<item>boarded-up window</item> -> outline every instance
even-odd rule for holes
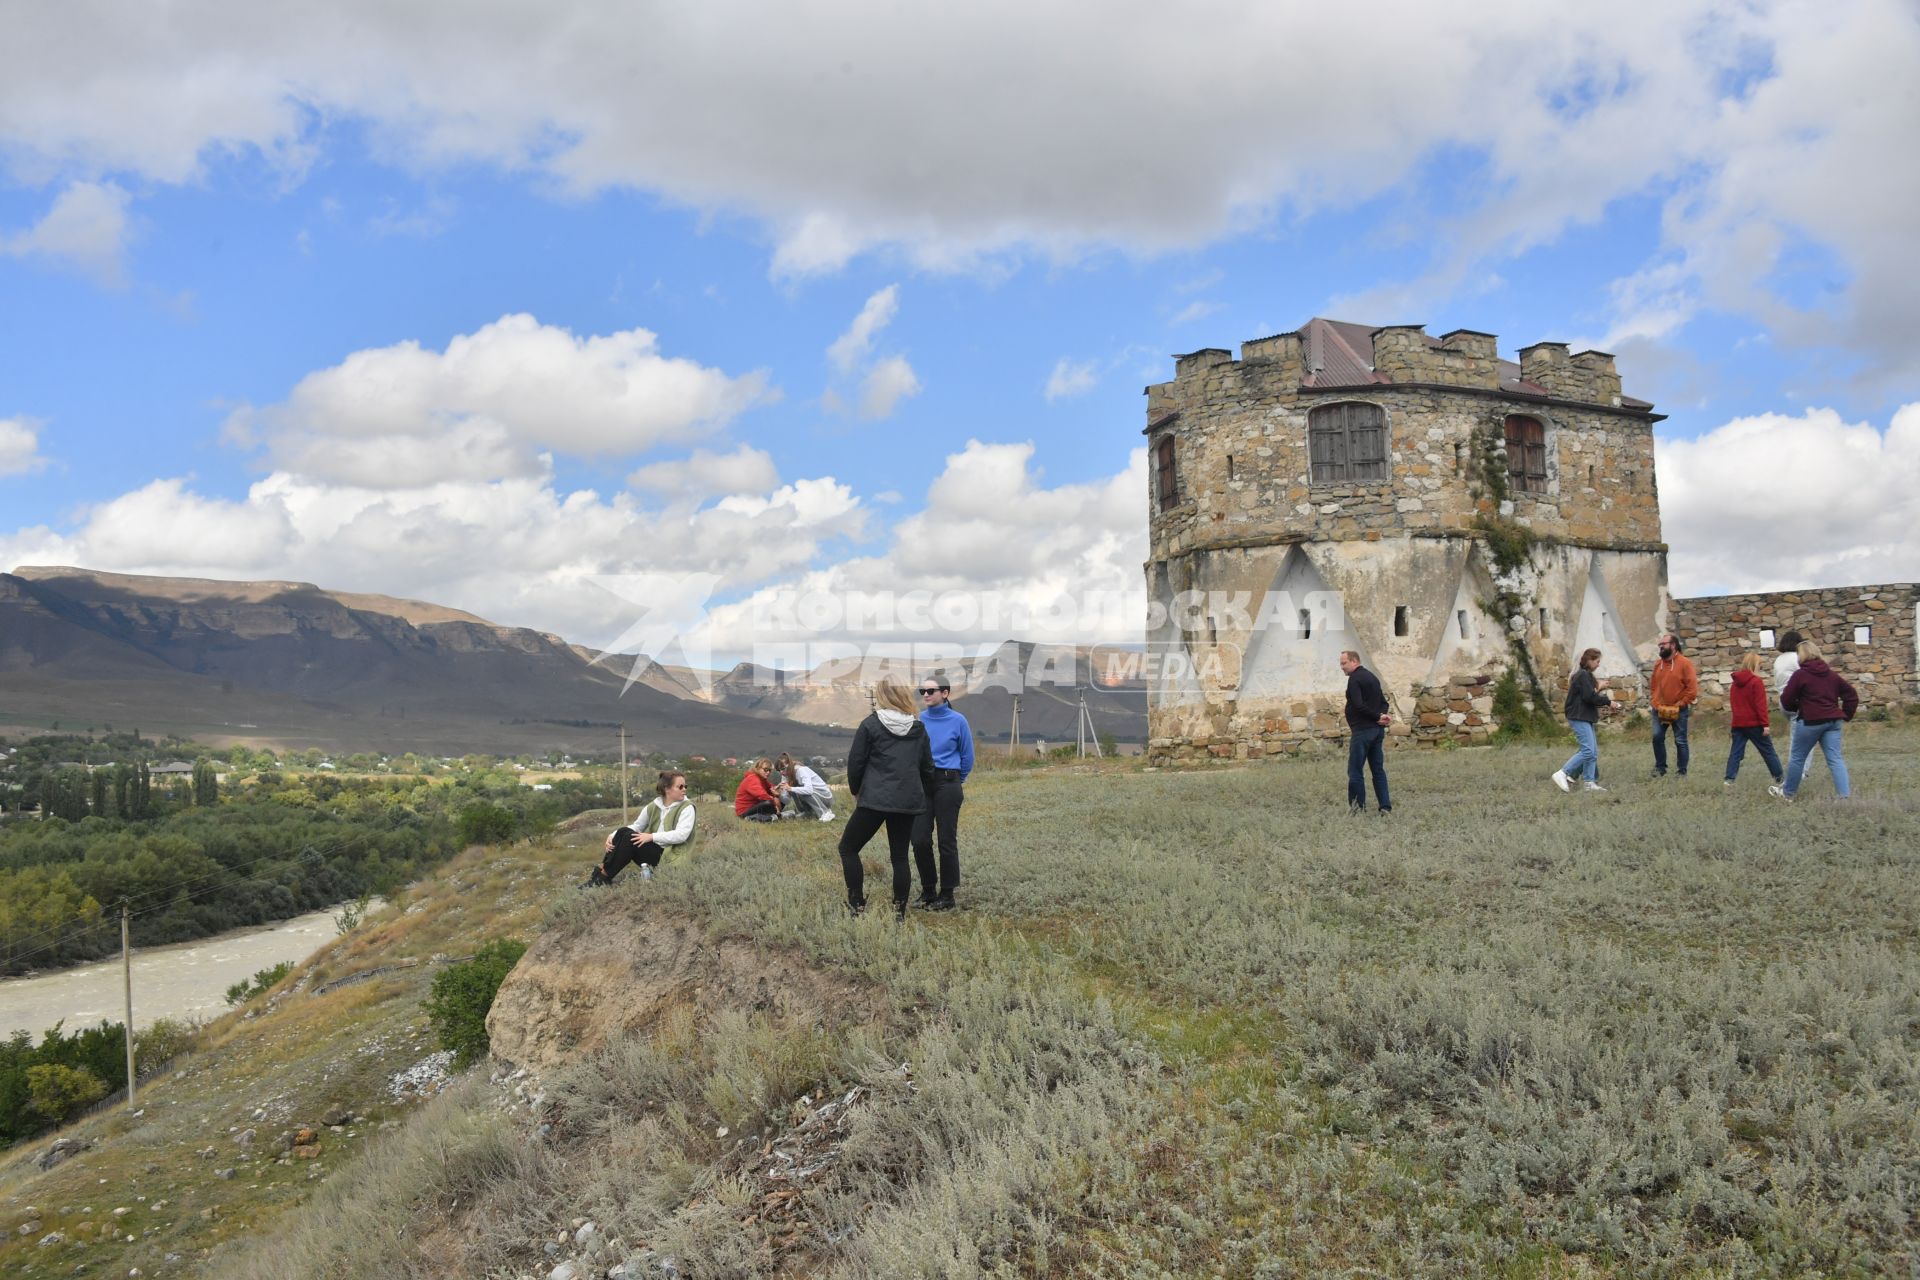
[[[1156,490],[1159,507],[1164,511],[1178,504],[1178,481],[1175,456],[1175,442],[1172,436],[1165,436],[1156,445]]]
[[[1531,493],[1545,493],[1547,489],[1547,469],[1544,425],[1537,419],[1522,415],[1508,415],[1504,425],[1510,484],[1516,491]]]
[[[1384,482],[1388,479],[1386,414],[1379,406],[1360,402],[1349,402],[1315,407],[1309,413],[1309,432],[1311,483],[1317,485]]]

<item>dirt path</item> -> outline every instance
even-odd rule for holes
[[[209,1017],[224,1010],[227,987],[283,960],[299,961],[336,936],[335,907],[260,927],[191,942],[135,950],[133,957],[133,1018],[136,1030],[162,1018]],[[36,1037],[63,1019],[67,1031],[121,1018],[123,1001],[122,966],[118,957],[49,974],[0,980],[0,1037],[24,1028]]]

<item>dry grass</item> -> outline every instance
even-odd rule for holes
[[[1311,760],[1187,774],[1119,767],[1018,769],[977,780],[965,811],[963,913],[850,921],[841,913],[834,826],[746,827],[702,814],[703,842],[650,883],[620,886],[723,936],[789,948],[875,985],[889,1012],[871,1024],[779,1028],[743,1009],[705,1024],[672,1018],[549,1081],[550,1137],[501,1114],[479,1081],[421,1111],[222,1275],[519,1275],[545,1272],[538,1245],[584,1214],[612,1238],[596,1266],[650,1249],[676,1256],[683,1274],[881,1276],[1883,1276],[1916,1266],[1913,1186],[1920,1185],[1920,876],[1919,732],[1863,725],[1848,733],[1856,800],[1777,805],[1754,768],[1731,795],[1718,782],[1722,736],[1699,726],[1694,779],[1643,782],[1645,744],[1606,743],[1607,796],[1561,796],[1544,778],[1566,752],[1541,746],[1394,756],[1395,815],[1348,817],[1341,760]],[[576,931],[612,898],[570,891],[602,832],[584,827],[552,845],[459,860],[401,906],[424,905],[357,956],[428,954],[486,932]],[[794,1097],[867,1088],[836,1161],[805,1196],[804,1232],[772,1220],[740,1151],[789,1134]]]

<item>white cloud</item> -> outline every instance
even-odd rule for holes
[[[626,480],[630,487],[670,496],[697,500],[716,495],[761,493],[779,486],[778,472],[772,456],[765,451],[743,444],[730,453],[718,454],[705,450],[696,450],[685,459],[648,464],[634,471]]]
[[[29,474],[42,469],[47,461],[38,451],[39,422],[31,419],[17,417],[0,420],[0,478]]]
[[[75,181],[65,188],[36,225],[13,235],[0,234],[0,251],[17,256],[42,256],[72,267],[112,286],[121,282],[124,269],[124,253],[130,230],[127,192],[112,182]]]
[[[1172,317],[1169,323],[1176,326],[1190,323],[1214,314],[1222,309],[1220,304],[1210,301],[1197,299],[1188,304]]]
[[[1044,397],[1049,401],[1080,395],[1092,390],[1097,383],[1098,373],[1094,362],[1073,362],[1062,356],[1056,363],[1047,381]]]
[[[1727,591],[1755,591],[1920,580],[1920,547],[1911,534],[1920,524],[1920,401],[1899,408],[1884,431],[1866,423],[1849,423],[1832,409],[1816,408],[1794,418],[1773,413],[1736,419],[1694,439],[1657,442],[1664,538],[1671,545],[1670,572],[1674,594],[1683,597]]]
[[[275,465],[299,475],[371,487],[411,487],[442,480],[538,475],[542,448],[583,455],[637,452],[658,444],[695,437],[776,396],[762,372],[732,377],[692,361],[660,355],[655,334],[642,328],[583,338],[523,315],[508,315],[435,351],[412,341],[356,352],[337,365],[305,376],[280,405],[239,410],[229,420],[230,439],[264,442]]]
[[[828,355],[836,369],[843,373],[851,372],[868,354],[875,336],[891,322],[897,312],[897,285],[890,284],[870,296],[847,330],[829,346]]]
[[[776,276],[835,271],[859,253],[894,249],[922,267],[967,269],[1031,251],[1066,260],[1109,245],[1141,253],[1189,247],[1270,222],[1396,195],[1436,157],[1472,176],[1457,214],[1408,207],[1405,219],[1440,255],[1421,281],[1364,295],[1371,318],[1410,315],[1435,296],[1470,293],[1495,274],[1491,264],[1595,220],[1623,196],[1666,200],[1664,261],[1679,262],[1703,299],[1817,341],[1828,335],[1911,377],[1920,340],[1920,295],[1905,287],[1906,265],[1920,255],[1920,167],[1905,163],[1920,66],[1920,23],[1909,0],[1695,0],[1579,9],[1490,0],[1469,24],[1444,5],[1410,8],[1383,31],[1365,9],[1226,3],[1202,23],[1173,6],[1020,5],[767,7],[736,0],[664,8],[558,5],[427,11],[355,0],[236,23],[221,6],[125,6],[78,0],[33,8],[9,27],[9,73],[0,79],[0,146],[15,177],[33,183],[121,174],[169,184],[193,180],[209,157],[252,149],[297,180],[341,117],[364,121],[382,155],[423,172],[477,160],[576,191],[637,187],[699,209],[759,218],[772,242]],[[1768,279],[1781,251],[1803,238],[1832,254],[1845,278],[1817,302],[1786,296]],[[1293,122],[1249,131],[1247,120]]]
[[[1134,448],[1124,471],[1100,480],[1047,487],[1034,463],[1032,443],[990,444],[971,439],[963,450],[950,456],[928,490],[926,508],[898,522],[885,552],[841,561],[712,612],[710,641],[717,651],[745,653],[757,642],[794,641],[795,635],[766,629],[765,619],[779,616],[771,603],[782,589],[844,597],[849,593],[955,592],[976,600],[996,598],[1010,607],[997,621],[982,616],[921,635],[843,625],[831,634],[801,636],[805,640],[928,640],[980,644],[1011,638],[1080,642],[1139,642],[1145,606],[1140,566],[1147,554],[1146,451]],[[1052,607],[1063,598],[1090,606],[1054,614]],[[1023,625],[1011,624],[1015,607],[1028,615]]]
[[[860,415],[873,421],[891,416],[900,401],[918,394],[922,387],[908,360],[901,356],[892,356],[878,362],[868,372],[862,382],[860,398]]]

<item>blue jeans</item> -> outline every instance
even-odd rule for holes
[[[1595,723],[1571,719],[1569,723],[1580,748],[1566,763],[1561,771],[1570,778],[1582,778],[1589,782],[1597,781],[1598,772],[1598,756]]]
[[[1758,727],[1734,727],[1732,731],[1732,737],[1725,775],[1725,779],[1730,782],[1735,780],[1747,746],[1750,742],[1759,753],[1774,782],[1779,783],[1782,778],[1782,768],[1771,737],[1765,729]]]
[[[1351,808],[1364,808],[1366,803],[1366,786],[1363,771],[1363,763],[1371,773],[1379,810],[1386,813],[1392,808],[1384,762],[1384,748],[1385,726],[1376,725],[1351,730],[1348,766],[1348,800]]]
[[[1796,795],[1802,780],[1807,762],[1817,743],[1824,756],[1838,797],[1847,798],[1850,794],[1850,780],[1841,749],[1843,720],[1834,720],[1815,724],[1796,723],[1793,728],[1784,792],[1790,798]]]
[[[1691,705],[1680,707],[1678,718],[1670,726],[1656,716],[1654,723],[1652,740],[1654,759],[1654,770],[1656,774],[1666,774],[1668,765],[1666,746],[1667,730],[1671,727],[1675,741],[1677,773],[1682,776],[1687,775],[1690,756],[1689,725]]]

